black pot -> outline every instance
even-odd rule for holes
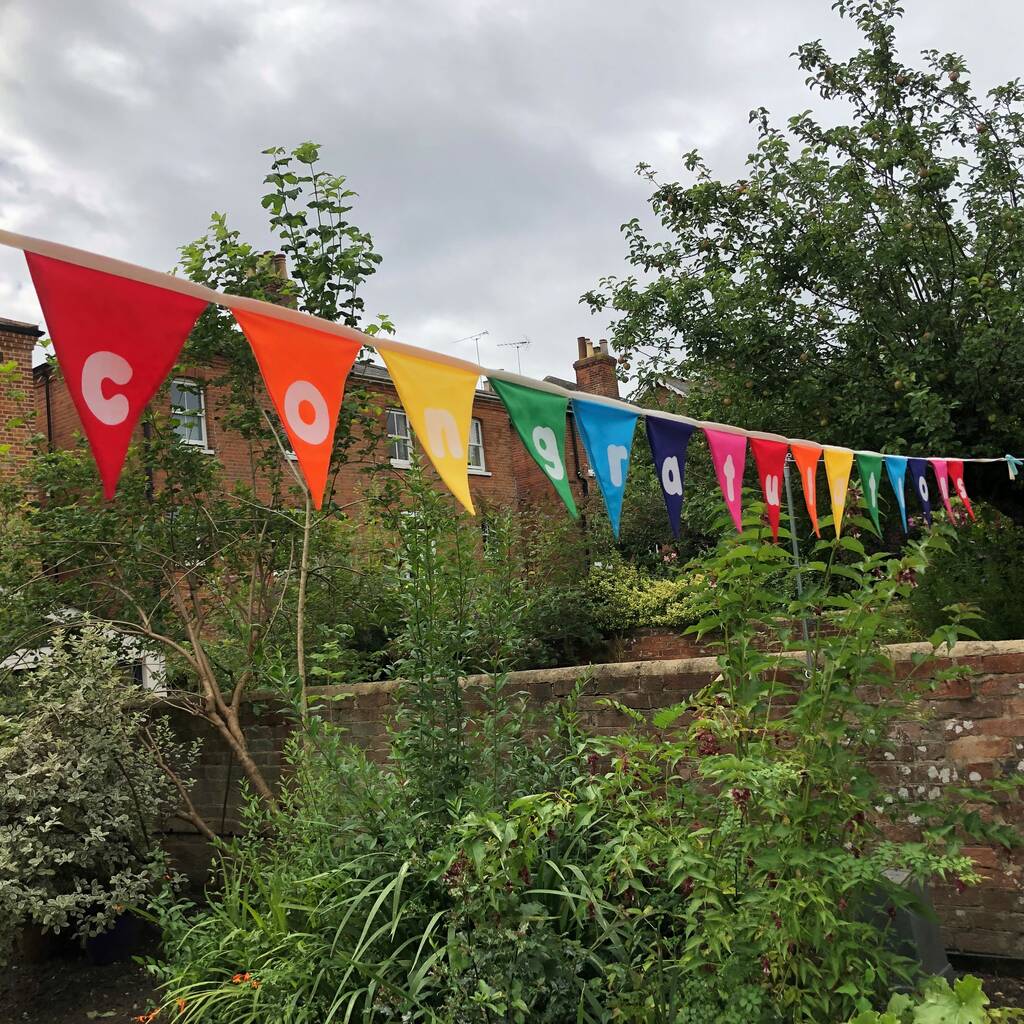
[[[131,913],[122,913],[107,932],[88,938],[85,942],[85,954],[92,964],[100,966],[127,960],[138,952],[144,939],[143,923]]]

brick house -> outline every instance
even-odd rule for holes
[[[31,454],[33,434],[42,435],[50,449],[67,449],[76,444],[82,428],[61,374],[49,364],[32,367],[32,352],[42,332],[34,325],[0,318],[0,361],[13,361],[15,367],[0,379],[0,478],[12,476]],[[468,456],[472,496],[480,506],[522,507],[559,501],[551,485],[526,452],[500,399],[484,383],[476,391]],[[224,387],[217,382],[225,367],[214,363],[183,370],[170,381],[167,412],[174,414],[182,444],[194,445],[222,465],[227,482],[253,482],[248,444],[243,437],[221,424],[227,397]],[[381,440],[368,461],[399,472],[409,467],[410,453],[417,443],[387,371],[374,362],[357,362],[349,379],[348,394],[362,386],[381,411]],[[603,340],[596,346],[581,336],[573,365],[575,381],[547,378],[567,388],[618,398],[617,362]],[[571,482],[578,501],[584,502],[593,488],[583,449],[570,411],[567,424],[566,455]],[[344,504],[358,497],[364,484],[366,460],[343,465],[335,485],[334,499]]]

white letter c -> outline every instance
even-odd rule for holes
[[[130,402],[124,394],[116,394],[108,398],[103,395],[103,385],[106,380],[119,385],[126,385],[134,375],[131,364],[118,354],[108,351],[98,351],[91,354],[83,364],[81,374],[81,388],[83,397],[91,413],[102,423],[109,426],[115,426],[127,420],[130,410]]]

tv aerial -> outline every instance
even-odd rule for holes
[[[454,341],[452,344],[458,344],[469,341],[475,342],[477,361],[478,364],[482,365],[480,350],[480,339],[485,336],[490,335],[487,329]]]
[[[499,343],[497,347],[512,347],[516,349],[517,367],[517,372],[522,376],[521,353],[522,349],[531,345],[531,341],[528,336],[524,335],[522,340],[513,341],[504,343]]]

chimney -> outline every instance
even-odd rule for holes
[[[617,361],[609,352],[607,339],[602,339],[596,348],[589,339],[581,336],[577,339],[579,357],[573,365],[578,386],[583,391],[614,398],[620,397],[618,380],[616,371]]]
[[[272,255],[272,262],[274,271],[277,276],[284,280],[288,280],[289,276],[286,253],[278,252]]]

